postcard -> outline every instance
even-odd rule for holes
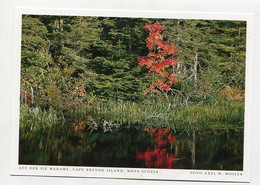
[[[251,123],[253,48],[253,15],[247,14],[129,11],[68,10],[60,9],[38,9],[16,8],[15,19],[13,87],[13,106],[11,175],[22,175],[141,179],[207,181],[219,181],[250,182],[250,133]]]

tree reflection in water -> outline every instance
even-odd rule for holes
[[[98,130],[91,132],[85,128],[83,124],[80,122],[72,127],[65,126],[61,128],[59,127],[48,128],[43,131],[20,130],[19,151],[19,164],[40,165],[55,165],[78,166],[124,167],[143,168],[201,169],[214,170],[243,170],[243,132],[214,132],[210,131],[187,133],[174,133],[167,129],[145,129],[127,128],[118,130],[113,132],[105,132]]]
[[[144,152],[140,152],[136,154],[136,160],[139,161],[144,161],[147,168],[175,168],[174,166],[175,158],[174,154],[166,149],[167,145],[173,146],[176,136],[170,133],[169,129],[155,129],[157,128],[150,130],[146,129],[146,131],[150,133],[151,137],[154,137],[156,140],[155,148],[151,149],[149,146]]]

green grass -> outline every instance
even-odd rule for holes
[[[244,105],[243,101],[231,100],[227,101],[223,104],[201,105],[193,105],[185,106],[185,105],[173,107],[167,112],[166,112],[168,105],[167,103],[149,102],[147,101],[139,103],[133,102],[127,102],[121,101],[117,102],[112,100],[110,100],[90,110],[92,115],[100,120],[100,119],[112,122],[121,125],[142,125],[145,127],[166,127],[176,131],[197,131],[205,129],[243,129],[244,121]]]
[[[62,117],[61,116],[57,116],[59,115],[58,112],[51,107],[47,110],[43,109],[39,107],[29,107],[28,105],[22,104],[20,107],[20,128],[24,129],[28,129],[29,131],[33,131],[42,130],[46,128],[46,127],[50,127],[57,124],[57,123],[61,123],[64,121]]]
[[[116,128],[121,127],[129,127],[131,126],[139,128],[169,128],[177,132],[184,132],[199,131],[207,129],[216,130],[227,130],[231,129],[236,130],[241,130],[244,126],[244,102],[240,100],[226,100],[221,103],[215,104],[193,105],[185,106],[187,105],[172,106],[167,113],[168,102],[148,101],[138,102],[109,100],[105,101],[97,100],[92,104],[87,106],[87,109],[83,110],[79,110],[65,114],[68,124],[70,123],[82,121],[86,123],[91,130],[93,128],[112,129],[105,126],[108,126]],[[22,128],[26,128],[30,130],[37,130],[60,123],[65,121],[59,113],[52,108],[45,110],[38,107],[29,107],[26,105],[21,105],[20,118],[20,125]]]

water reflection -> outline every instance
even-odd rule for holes
[[[150,168],[167,168],[172,169],[170,168],[175,168],[174,165],[175,158],[174,153],[170,152],[172,151],[167,150],[167,145],[170,145],[170,148],[172,148],[175,140],[176,136],[175,136],[169,132],[169,129],[156,129],[156,128],[151,130],[145,130],[150,133],[151,136],[155,138],[156,141],[155,148],[151,149],[150,146],[144,152],[140,152],[136,154],[136,158],[137,162],[140,161],[144,161],[145,163],[145,167]]]
[[[50,165],[86,166],[121,167],[152,168],[206,169],[211,170],[243,170],[243,132],[217,132],[207,131],[195,133],[174,133],[168,129],[154,129],[148,130],[124,129],[113,132],[105,132],[96,130],[91,133],[80,124],[73,127],[62,127],[50,128],[40,132],[31,132],[24,130],[20,130],[19,160],[19,164]]]

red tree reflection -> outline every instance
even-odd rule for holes
[[[172,146],[175,140],[175,136],[169,132],[169,129],[155,129],[157,128],[150,130],[145,130],[149,132],[152,137],[155,137],[156,141],[156,147],[153,149],[147,148],[145,152],[140,152],[136,154],[136,160],[139,161],[145,161],[145,164],[147,168],[169,168],[169,169],[174,167],[174,164],[175,158],[173,153],[168,153],[166,147],[168,144]]]

